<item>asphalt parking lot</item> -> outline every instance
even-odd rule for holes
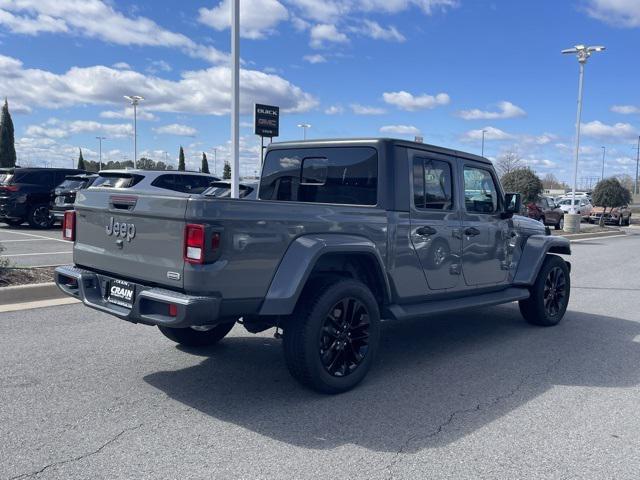
[[[200,352],[176,347],[153,328],[129,324],[76,305],[0,314],[0,479],[37,478],[165,478],[268,479],[315,478],[356,479],[600,478],[637,479],[640,471],[640,274],[640,230],[637,234],[625,237],[593,239],[574,244],[571,304],[565,320],[556,328],[536,328],[523,322],[515,305],[470,311],[418,321],[384,325],[382,353],[366,381],[352,392],[338,396],[323,396],[300,388],[286,371],[279,342],[270,333],[250,335],[238,325],[220,345]]]
[[[59,225],[47,230],[33,229],[25,225],[18,227],[10,227],[0,222],[0,243],[6,248],[0,257],[8,258],[13,265],[23,267],[52,266],[72,263],[72,243],[62,240],[61,230]]]

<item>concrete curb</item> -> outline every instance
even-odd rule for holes
[[[67,297],[53,282],[45,283],[24,285],[5,287],[0,288],[0,305],[24,303],[46,300],[59,299]]]
[[[628,235],[623,231],[614,231],[610,232],[593,232],[579,233],[577,234],[561,235],[571,241],[576,241],[592,239],[612,237],[619,237]]]

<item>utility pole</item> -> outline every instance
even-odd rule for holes
[[[576,45],[575,47],[563,50],[561,54],[575,54],[579,63],[579,79],[578,102],[576,125],[575,154],[572,193],[572,204],[570,210],[570,215],[576,215],[576,194],[578,175],[581,118],[582,114],[583,94],[584,68],[591,55],[595,52],[605,51],[605,47],[599,46],[588,47],[584,45]],[[578,225],[578,231],[579,229],[579,222]]]
[[[639,189],[638,180],[639,175],[640,155],[640,136],[638,137],[637,158],[636,168],[635,189],[635,195],[637,195],[640,193]]]
[[[602,156],[602,169],[601,180],[604,180],[605,162],[606,151],[606,147],[604,146],[602,146],[603,155]]]
[[[231,53],[232,89],[231,87],[232,99],[231,111],[232,153],[231,198],[239,198],[239,169],[240,165],[239,158],[239,91],[240,69],[239,65],[240,59],[240,0],[231,0]]]
[[[105,138],[107,137],[100,136],[98,136],[95,138],[99,140],[99,170],[102,170],[102,141],[107,139]]]
[[[482,132],[482,139],[481,156],[484,157],[485,138],[485,136],[486,130],[483,129]]]
[[[135,95],[131,96],[127,95],[123,97],[130,102],[133,107],[134,111],[134,169],[137,165],[137,108],[140,102],[144,100],[144,97]]]

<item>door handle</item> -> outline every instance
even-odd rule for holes
[[[476,236],[481,234],[480,230],[474,227],[469,227],[464,230],[464,234],[467,236]]]
[[[429,236],[433,235],[437,233],[436,229],[430,226],[425,226],[418,228],[416,231],[417,234],[423,236]]]

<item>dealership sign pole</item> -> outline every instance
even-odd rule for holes
[[[261,104],[254,104],[254,133],[261,137],[261,152],[260,156],[261,164],[262,165],[264,158],[264,138],[267,137],[271,140],[275,137],[279,137],[279,114],[280,110],[278,106],[273,106]]]
[[[239,21],[240,9],[239,0],[232,0],[231,5],[231,54],[232,66],[231,70],[232,76],[232,103],[231,110],[232,152],[231,198],[239,198],[239,111],[239,71],[240,25]]]

